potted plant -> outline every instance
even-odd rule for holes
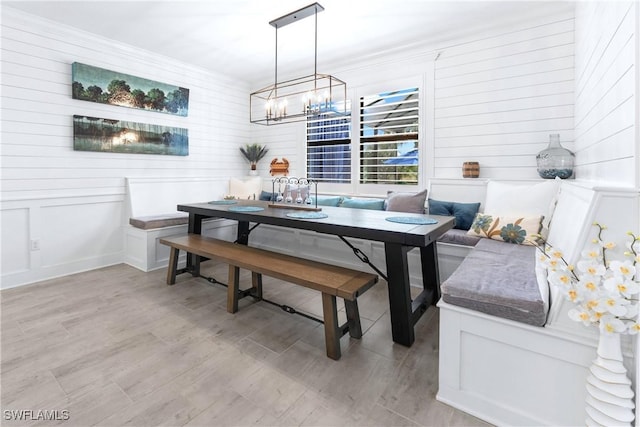
[[[257,174],[256,170],[257,166],[257,162],[263,158],[267,154],[268,150],[266,147],[259,144],[247,144],[243,147],[240,147],[240,151],[245,158],[251,164],[250,174]]]

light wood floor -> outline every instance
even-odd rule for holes
[[[416,341],[411,349],[392,343],[385,282],[380,283],[359,298],[364,334],[363,339],[341,338],[342,358],[336,362],[325,357],[323,325],[299,316],[288,314],[276,307],[244,298],[236,315],[226,313],[226,288],[186,275],[179,276],[176,286],[165,286],[165,269],[146,274],[123,264],[1,292],[1,387],[2,425],[135,426],[183,425],[192,426],[298,425],[335,426],[487,426],[484,422],[434,400],[438,381],[438,310],[431,307],[416,326]],[[321,316],[321,294],[265,277],[265,297]],[[68,410],[68,421],[41,422],[7,420],[6,410]],[[203,272],[226,282],[227,266],[203,264]],[[248,284],[250,276],[245,272],[243,283]]]

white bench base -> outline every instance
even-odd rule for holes
[[[440,309],[439,388],[436,398],[440,401],[496,425],[583,425],[585,417],[586,380],[591,362],[594,357],[596,342],[587,340],[545,327],[535,327],[448,304],[441,300],[437,305]]]
[[[146,272],[167,267],[169,262],[170,248],[159,243],[159,240],[164,237],[178,235],[186,235],[188,231],[188,225],[179,225],[155,229],[145,230],[128,225],[125,228],[125,263]],[[202,229],[202,234],[211,237],[227,240],[235,240],[237,227],[235,222],[221,219],[219,220],[212,220],[203,222]],[[184,265],[186,261],[186,256],[183,252],[179,261],[180,265]]]

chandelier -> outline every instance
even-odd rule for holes
[[[317,14],[325,9],[320,4],[314,3],[269,22],[275,29],[275,75],[274,84],[254,92],[250,94],[250,122],[265,125],[281,124],[306,120],[310,116],[328,119],[334,116],[342,116],[346,114],[346,83],[328,74],[317,74]],[[314,57],[314,67],[313,74],[280,82],[278,80],[278,29],[313,15],[315,20]]]

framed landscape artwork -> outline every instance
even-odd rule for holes
[[[80,63],[74,62],[72,66],[72,98],[76,99],[107,104],[184,116],[188,116],[189,100],[189,89],[162,83],[126,74],[112,71]]]
[[[74,141],[74,150],[140,154],[150,154],[188,156],[188,129],[157,125],[85,116],[73,115]]]

